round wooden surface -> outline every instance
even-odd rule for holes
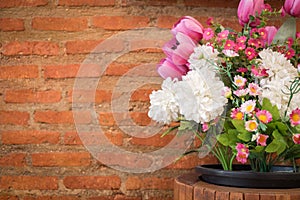
[[[193,173],[185,174],[180,176],[175,179],[174,188],[174,200],[300,200],[300,188],[286,189],[260,189],[246,188],[228,187],[210,184],[203,181],[199,180],[199,174]],[[284,180],[282,180],[282,184],[284,184]]]

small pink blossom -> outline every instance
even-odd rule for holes
[[[236,150],[237,150],[237,154],[236,157],[237,161],[243,164],[245,164],[247,161],[247,159],[249,155],[249,150],[245,145],[241,143],[237,143]]]
[[[237,72],[241,73],[245,73],[249,70],[245,67],[241,67],[237,69]]]
[[[240,88],[243,88],[245,85],[247,81],[247,79],[241,76],[237,75],[234,77],[234,84]]]
[[[245,53],[248,59],[250,60],[254,59],[257,55],[257,53],[254,48],[250,47],[248,47],[245,49]]]
[[[243,50],[247,47],[246,46],[244,43],[236,43],[235,49],[236,51]]]
[[[259,67],[252,66],[251,69],[252,74],[257,77],[266,77],[268,76],[267,69],[266,69]]]
[[[237,38],[236,42],[239,43],[245,43],[247,39],[247,37],[245,36],[241,36]]]
[[[249,38],[248,45],[256,48],[260,47],[259,40],[257,39],[251,38],[250,40]]]
[[[229,34],[229,31],[227,30],[225,30],[221,32],[218,34],[218,39],[219,41],[224,39],[228,39],[227,38]]]
[[[204,122],[203,124],[202,122],[202,130],[203,132],[207,132],[209,128],[209,127],[208,123]]]
[[[298,108],[295,109],[295,111],[294,109],[290,115],[290,122],[292,126],[296,126],[300,124],[300,109]]]
[[[261,89],[258,84],[254,83],[250,83],[248,86],[249,90],[249,94],[252,96],[257,96],[261,94]]]
[[[266,146],[266,142],[269,137],[268,135],[262,134],[258,134],[257,140],[255,141],[257,141],[257,145]]]
[[[223,88],[222,95],[223,93],[224,97],[229,98],[231,98],[232,94],[232,92],[230,88],[226,86]]]
[[[234,119],[242,120],[244,118],[244,114],[241,112],[239,108],[233,108],[231,111],[231,118]]]
[[[259,120],[263,123],[266,124],[272,121],[272,115],[269,111],[265,110],[261,110],[257,112],[256,111],[256,115]]]
[[[235,42],[231,40],[227,40],[224,46],[224,49],[227,50],[231,50],[235,48]]]
[[[205,40],[209,40],[213,38],[214,36],[214,31],[210,28],[206,28],[204,29],[203,38]]]
[[[292,138],[294,143],[296,144],[300,144],[300,134],[294,134]]]
[[[294,49],[290,49],[285,53],[285,57],[288,59],[291,59],[295,54],[295,50]]]
[[[267,39],[267,30],[264,28],[260,28],[259,27],[258,32],[260,36],[260,38],[265,39],[263,40]]]
[[[245,96],[249,93],[249,89],[247,88],[243,89],[239,89],[233,92],[236,96],[240,97],[244,97]]]
[[[250,132],[252,132],[256,131],[258,127],[258,122],[257,124],[256,120],[248,120],[250,121],[246,121],[245,125],[245,129]]]

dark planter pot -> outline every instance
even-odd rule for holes
[[[272,172],[257,172],[251,171],[250,165],[234,165],[232,171],[223,170],[221,165],[202,165],[196,167],[196,172],[200,173],[199,178],[204,181],[213,184],[225,186],[252,188],[278,189],[281,188],[300,188],[300,172],[293,172],[293,167],[283,166],[275,166],[272,168]]]

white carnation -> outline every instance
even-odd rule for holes
[[[180,110],[180,114],[184,115],[185,119],[189,120],[193,120],[198,123],[201,122],[209,122],[215,119],[223,113],[224,106],[227,102],[227,100],[222,93],[224,86],[223,82],[218,78],[214,72],[206,68],[201,69],[189,71],[187,75],[183,77],[182,81],[176,83],[175,91],[176,95],[175,94]]]
[[[209,68],[213,70],[215,70],[217,65],[216,62],[218,60],[218,56],[219,52],[212,47],[208,45],[202,45],[194,48],[194,51],[190,56],[188,60],[190,69],[194,70],[204,68]]]
[[[286,111],[289,99],[289,95],[283,94],[288,92],[287,87],[290,87],[291,83],[298,74],[297,70],[284,55],[278,52],[275,52],[269,49],[265,49],[259,53],[260,58],[261,67],[267,69],[268,77],[261,80],[262,94],[262,98],[268,98],[274,106],[275,104],[281,112],[282,117],[285,111]],[[291,102],[290,106],[288,110],[288,113],[300,105],[300,97],[298,92],[293,98]]]
[[[150,95],[150,104],[148,115],[150,118],[158,122],[163,122],[164,124],[168,124],[178,118],[179,108],[178,104],[175,99],[174,89],[175,81],[172,81],[171,78],[168,78],[163,81],[162,86],[162,90],[154,91]]]
[[[261,67],[267,70],[268,76],[262,83],[265,84],[273,79],[284,79],[288,78],[292,80],[299,75],[298,74],[297,70],[285,56],[285,55],[278,52],[273,51],[269,49],[263,49],[259,54],[260,57],[259,62],[261,63]]]

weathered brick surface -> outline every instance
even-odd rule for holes
[[[215,21],[237,30],[242,30],[236,17],[236,7],[239,0],[224,1],[220,0],[106,0],[0,0],[0,157],[0,200],[14,199],[31,200],[77,200],[81,199],[94,200],[173,200],[173,179],[179,175],[192,170],[196,165],[217,162],[211,155],[201,159],[195,154],[185,157],[177,162],[173,162],[179,155],[173,155],[173,151],[155,162],[147,155],[152,152],[156,153],[174,139],[173,134],[161,138],[164,129],[147,138],[139,137],[145,135],[154,125],[147,115],[149,105],[149,95],[154,90],[159,90],[162,80],[156,72],[157,63],[165,56],[161,48],[166,42],[164,38],[171,38],[171,32],[167,31],[167,35],[148,38],[147,34],[137,38],[130,35],[146,28],[157,30],[169,30],[180,17],[186,15],[193,16],[206,27],[207,17],[213,17]],[[265,0],[279,9],[285,0]],[[157,162],[163,163],[167,166],[154,172],[148,170],[157,166]],[[130,173],[135,168],[146,170],[146,173]],[[270,23],[280,24],[282,20],[274,19]],[[300,21],[297,19],[297,30],[300,31]],[[139,70],[141,66],[147,66],[147,69]]]

